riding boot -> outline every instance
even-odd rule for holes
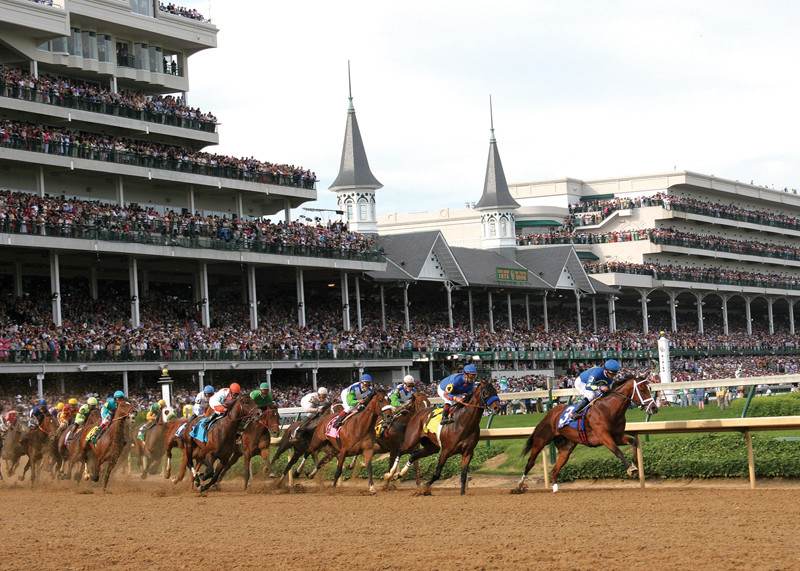
[[[441,425],[445,425],[453,422],[453,421],[450,417],[451,405],[449,404],[445,404],[443,408],[442,418],[441,423]]]
[[[339,429],[341,426],[347,414],[343,409],[338,415],[334,422],[333,427],[337,429]]]
[[[570,414],[570,420],[575,419],[581,412],[588,405],[590,401],[588,398],[584,397],[581,401],[579,401],[574,409]]]

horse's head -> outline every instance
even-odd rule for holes
[[[262,414],[262,420],[272,436],[278,436],[280,429],[280,424],[279,422],[280,418],[277,405],[274,404],[267,407]]]
[[[626,380],[632,383],[631,401],[637,406],[644,410],[645,414],[656,414],[658,411],[658,403],[651,393],[649,383],[649,379],[646,377],[641,378],[631,375]]]
[[[126,400],[122,400],[124,401],[118,402],[117,407],[114,414],[114,418],[122,418],[127,417],[131,418],[135,416],[137,412],[135,405],[130,402]]]
[[[375,389],[369,398],[365,408],[374,413],[379,414],[385,405],[390,404],[384,389]]]
[[[415,411],[426,409],[430,406],[430,402],[427,395],[422,392],[417,392],[413,394],[411,402],[411,408]]]
[[[490,380],[483,380],[479,382],[477,391],[481,406],[490,409],[492,413],[498,413],[501,409],[501,401],[493,384]]]

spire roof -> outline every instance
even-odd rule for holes
[[[515,209],[521,207],[511,195],[508,187],[498,149],[494,131],[492,104],[490,95],[490,145],[483,192],[481,198],[474,208],[478,210],[499,209]]]
[[[349,106],[339,172],[335,180],[328,189],[333,191],[352,188],[379,189],[383,186],[371,172],[356,116],[353,104],[352,91],[350,77],[350,65],[348,60],[348,68]]]

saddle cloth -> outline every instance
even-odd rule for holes
[[[100,428],[99,426],[94,426],[87,434],[85,440],[87,442],[88,442],[99,432]]]
[[[182,437],[182,435],[186,429],[188,422],[180,425],[177,429],[175,433],[175,437],[180,438]]]
[[[423,428],[425,433],[435,434],[438,440],[439,439],[442,428],[441,424],[443,412],[443,408],[437,407],[430,414]]]
[[[208,435],[210,431],[222,416],[221,416],[212,420],[211,417],[205,417],[199,421],[194,425],[190,434],[191,437],[201,442],[206,443],[208,442]]]
[[[568,416],[574,411],[578,404],[567,406],[559,417],[558,428],[560,430],[568,426],[577,431],[580,441],[585,445],[588,441],[586,433],[586,415],[591,408],[592,402],[579,413],[577,417],[568,422],[567,423]]]
[[[340,429],[335,427],[334,424],[338,416],[333,416],[326,426],[325,435],[334,438],[338,438]]]

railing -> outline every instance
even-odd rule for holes
[[[660,269],[654,269],[647,267],[623,266],[619,267],[602,264],[587,264],[585,267],[588,274],[607,273],[613,273],[650,276],[658,280],[688,281],[688,282],[763,288],[788,289],[796,290],[800,288],[800,282],[780,281],[775,281],[759,279],[755,273],[753,279],[734,279],[721,276],[717,273],[703,269],[703,275],[697,275],[688,271]]]
[[[322,258],[374,262],[380,262],[384,260],[382,252],[372,251],[363,252],[332,248],[295,245],[286,245],[263,242],[258,237],[246,238],[194,236],[190,237],[178,236],[174,237],[146,230],[135,230],[127,231],[75,224],[61,225],[40,224],[33,222],[16,221],[12,223],[6,220],[0,224],[0,233],[18,234],[49,237],[107,241],[140,244],[156,246],[219,250],[226,251],[246,251],[263,254],[272,254],[285,256]]]
[[[41,5],[60,9],[64,8],[63,0],[28,0],[34,3]]]
[[[745,212],[733,213],[710,207],[705,207],[675,203],[670,203],[669,210],[677,211],[730,220],[774,227],[797,230],[800,231],[800,221],[795,222],[771,219],[767,216],[756,213],[749,213]]]
[[[63,349],[58,351],[30,349],[0,349],[0,363],[9,364],[50,363],[81,363],[140,362],[241,361],[314,361],[411,359],[411,352],[387,349],[355,351],[347,350],[284,350],[272,349],[250,350],[214,349],[157,349],[139,350],[133,349],[105,350]]]
[[[0,146],[13,149],[67,157],[115,163],[148,168],[159,169],[259,183],[300,188],[315,189],[315,182],[303,181],[301,175],[285,176],[277,174],[253,172],[235,167],[216,166],[206,165],[186,160],[157,157],[107,148],[101,148],[89,143],[44,142],[41,140],[23,139],[13,132],[10,138],[0,141]]]
[[[216,132],[216,123],[212,121],[203,121],[195,119],[181,117],[172,113],[143,110],[139,110],[117,104],[94,101],[81,97],[76,97],[71,94],[61,95],[20,86],[13,84],[6,84],[4,80],[0,77],[0,96],[38,103],[138,120],[154,123],[208,132]]]

